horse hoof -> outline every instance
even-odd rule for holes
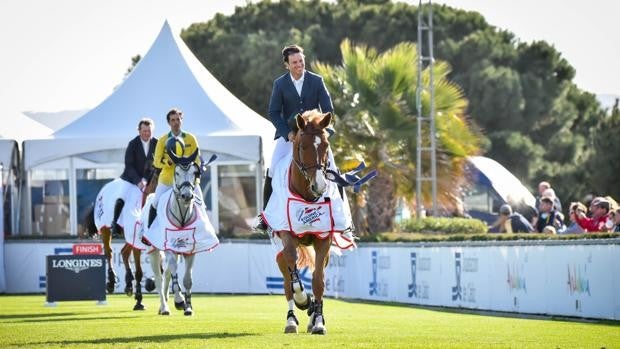
[[[321,325],[317,325],[312,328],[311,334],[327,335],[327,331],[325,327]]]
[[[193,314],[193,310],[190,308],[189,308],[185,310],[184,313],[185,316],[192,316]]]
[[[110,294],[114,293],[115,287],[115,283],[111,282],[107,282],[106,285],[106,289],[109,294]]]
[[[129,286],[125,287],[125,291],[124,289],[126,295],[130,297],[133,295],[133,287]]]
[[[170,312],[167,310],[160,310],[158,313],[159,315],[168,316],[170,315]]]
[[[145,306],[142,304],[135,304],[133,308],[134,311],[140,311],[145,310]]]
[[[184,310],[186,308],[185,301],[180,302],[176,302],[175,300],[175,308],[178,310]]]
[[[285,328],[284,333],[287,334],[297,334],[298,332],[298,326],[296,325],[287,325]]]

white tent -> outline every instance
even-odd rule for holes
[[[169,130],[165,116],[168,110],[174,107],[181,109],[184,115],[183,128],[196,135],[202,151],[207,155],[213,153],[218,155],[218,161],[212,168],[212,188],[218,188],[218,168],[225,165],[229,166],[249,164],[255,178],[257,207],[261,200],[263,164],[268,161],[265,157],[271,155],[274,131],[272,124],[250,109],[233,95],[207,71],[178,36],[174,34],[166,21],[152,46],[124,82],[102,103],[73,122],[55,132],[51,139],[24,141],[24,168],[29,172],[28,187],[32,178],[31,171],[39,169],[48,171],[44,177],[49,175],[49,171],[68,169],[67,181],[71,208],[71,233],[77,233],[75,169],[115,169],[119,175],[122,169],[124,150],[129,140],[137,135],[136,127],[140,118],[149,117],[155,120],[155,137]],[[214,203],[213,212],[216,225],[218,217],[218,205]],[[213,190],[212,201],[218,204],[218,190]]]
[[[9,112],[6,118],[3,117],[4,122],[0,123],[0,139],[9,139],[16,140],[18,143],[27,139],[34,139],[49,138],[53,131],[52,129],[32,119],[20,112]]]
[[[17,179],[20,171],[19,154],[18,144],[16,140],[0,138],[0,183],[3,187],[3,190],[0,202],[9,209],[0,216],[0,230],[4,235],[5,231],[5,222],[7,222],[6,226],[12,234],[17,230],[18,202],[18,183]]]

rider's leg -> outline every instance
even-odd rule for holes
[[[111,224],[112,234],[117,236],[120,235],[120,227],[118,224],[118,220],[119,218],[125,203],[123,199],[122,198],[118,198],[115,203],[113,214],[113,219]]]
[[[263,193],[263,210],[265,210],[273,191],[272,180],[276,167],[280,161],[292,152],[292,143],[286,141],[281,137],[276,140],[276,144],[273,152],[270,166],[268,169],[264,184]],[[253,227],[253,229],[261,232],[266,232],[268,228],[266,222],[262,219],[262,215],[259,214]]]
[[[152,202],[151,205],[149,213],[148,220],[147,228],[149,228],[156,217],[157,213],[157,208],[159,200],[164,192],[165,192],[172,187],[171,186],[160,183],[159,182],[156,188],[154,197]]]

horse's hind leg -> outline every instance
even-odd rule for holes
[[[288,307],[287,317],[286,318],[285,333],[297,333],[298,321],[294,313],[295,302],[293,298],[294,292],[292,282],[292,276],[293,272],[296,272],[297,252],[298,241],[289,234],[291,233],[283,231],[279,233],[284,247],[282,251],[275,257],[279,268],[284,278],[283,285]]]
[[[115,286],[116,282],[116,274],[113,267],[111,242],[112,240],[110,229],[104,226],[101,230],[101,238],[103,243],[104,249],[104,253],[106,257],[108,264],[108,271],[107,276],[106,289],[108,293],[114,293]]]
[[[185,266],[185,272],[183,280],[183,284],[185,289],[185,300],[184,315],[189,316],[193,315],[193,308],[191,302],[191,290],[193,282],[192,275],[192,270],[195,258],[195,254],[184,256]]]
[[[136,303],[133,309],[136,310],[144,310],[145,306],[142,303],[143,296],[142,293],[141,281],[143,277],[143,271],[141,265],[141,250],[134,248],[132,248],[134,258],[135,268],[135,276],[136,282],[135,297]]]
[[[121,254],[124,266],[125,266],[125,292],[127,296],[131,296],[133,293],[133,284],[134,276],[131,269],[130,262],[130,258],[132,251],[132,247],[126,242],[121,250]]]
[[[310,315],[310,319],[307,330],[313,334],[326,334],[327,330],[325,326],[325,320],[323,312],[323,298],[325,286],[325,274],[324,272],[328,262],[331,239],[329,238],[324,240],[316,239],[314,240],[315,256],[315,269],[313,273],[312,286],[315,299],[308,312]]]

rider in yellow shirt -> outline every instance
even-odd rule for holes
[[[150,209],[149,214],[148,226],[149,228],[156,216],[156,211],[159,200],[162,194],[171,188],[174,180],[174,165],[167,152],[166,145],[169,139],[173,137],[179,139],[184,146],[182,154],[178,153],[177,156],[181,156],[188,157],[198,150],[195,162],[200,167],[201,163],[199,146],[195,136],[190,133],[183,131],[181,128],[183,117],[183,112],[175,108],[167,112],[167,121],[170,126],[170,131],[159,138],[155,150],[153,161],[153,166],[160,171],[157,187],[155,191],[155,196]],[[200,179],[198,175],[195,184],[195,193],[198,205],[202,205],[202,191],[200,185]]]

